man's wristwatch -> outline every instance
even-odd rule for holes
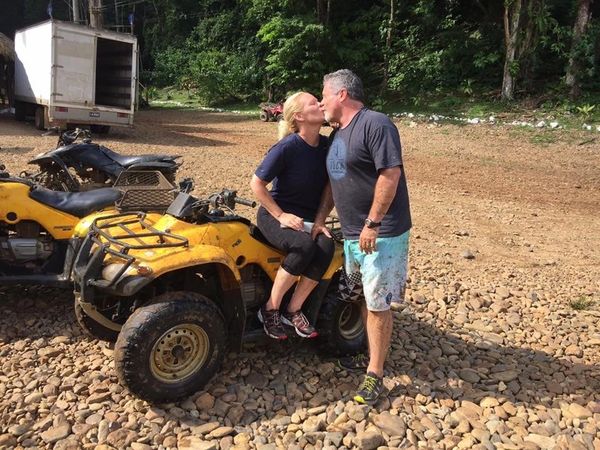
[[[364,224],[365,222],[366,227],[371,229],[375,228],[380,227],[382,223],[380,222],[375,222],[369,218],[366,218]]]

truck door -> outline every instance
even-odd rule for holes
[[[53,103],[77,104],[93,106],[94,102],[95,70],[95,36],[82,34],[76,31],[56,27],[54,35],[54,76]]]

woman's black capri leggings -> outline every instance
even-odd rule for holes
[[[317,239],[313,240],[310,234],[303,231],[298,231],[288,228],[281,228],[279,221],[272,216],[265,208],[260,207],[257,214],[257,225],[263,234],[273,246],[288,253],[281,265],[288,273],[297,276],[302,275],[315,281],[319,281],[329,266],[334,252],[334,241],[323,234],[318,235]]]

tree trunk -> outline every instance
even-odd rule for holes
[[[571,48],[566,75],[566,83],[570,90],[569,97],[572,99],[578,98],[581,93],[578,74],[581,69],[581,64],[577,53],[578,47],[581,42],[582,38],[586,31],[591,18],[591,5],[594,0],[579,0],[577,15],[573,29],[573,35]]]
[[[514,100],[515,82],[514,64],[518,63],[517,50],[519,40],[522,9],[522,0],[507,0],[505,3],[504,20],[505,42],[506,49],[504,66],[501,98],[506,101],[510,101]]]
[[[393,30],[395,22],[395,0],[390,0],[390,10],[387,31],[386,36],[386,40],[384,52],[383,71],[383,77],[380,94],[383,95],[387,88],[389,76],[389,56],[391,53]]]
[[[89,0],[90,20],[90,25],[92,28],[101,29],[103,28],[102,11],[102,0]]]
[[[78,23],[80,23],[79,4],[79,0],[72,0],[73,18],[73,22]]]

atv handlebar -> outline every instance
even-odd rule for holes
[[[244,199],[236,196],[234,199],[235,203],[251,207],[255,207],[256,206],[256,202],[254,201]]]
[[[89,130],[85,129],[76,128],[75,130],[69,131],[68,130],[64,132],[59,136],[57,148],[64,145],[69,145],[76,141],[80,136],[83,136],[83,143],[91,143],[91,134]]]
[[[235,204],[239,204],[251,207],[255,207],[257,202],[237,197],[237,191],[227,189],[223,189],[220,193],[212,194],[209,198],[212,208],[218,208],[223,206],[231,210],[235,209]]]

